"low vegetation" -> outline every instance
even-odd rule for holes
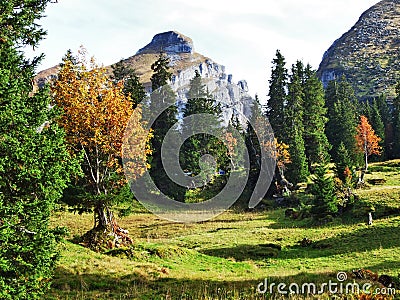
[[[365,179],[381,178],[386,180],[386,184],[368,185],[363,189],[355,192],[360,196],[353,210],[360,209],[366,205],[374,208],[374,219],[372,227],[367,225],[367,213],[363,212],[356,217],[351,214],[336,218],[330,223],[316,227],[311,219],[294,220],[285,216],[286,207],[247,212],[231,210],[211,221],[195,224],[182,224],[161,220],[137,206],[130,215],[121,219],[121,225],[128,230],[135,244],[128,248],[116,248],[100,253],[93,252],[72,241],[92,225],[92,214],[79,215],[64,211],[57,212],[52,219],[53,226],[62,225],[69,228],[69,236],[61,247],[61,256],[51,291],[46,295],[46,299],[279,299],[279,294],[258,294],[256,287],[267,278],[269,282],[290,284],[312,282],[319,284],[336,280],[337,272],[348,272],[348,282],[369,283],[379,287],[379,283],[372,277],[357,279],[352,270],[364,269],[380,275],[389,275],[399,288],[400,260],[400,243],[398,238],[400,221],[400,160],[371,164]],[[338,295],[341,299],[367,299],[359,295],[354,297]],[[271,202],[267,201],[264,205],[271,208]],[[306,295],[293,298],[305,299]],[[325,299],[331,299],[327,293]],[[314,298],[323,299],[322,295]]]

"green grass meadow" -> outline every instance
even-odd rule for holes
[[[357,217],[336,218],[333,222],[322,226],[315,226],[310,219],[294,220],[285,217],[285,209],[258,210],[250,212],[231,210],[210,221],[193,224],[181,224],[162,220],[140,208],[129,216],[119,219],[120,226],[128,230],[135,243],[131,248],[114,249],[104,253],[96,253],[72,242],[74,237],[81,235],[92,227],[93,216],[89,214],[80,215],[67,212],[55,212],[52,219],[53,226],[67,226],[71,235],[60,245],[61,254],[51,291],[45,295],[45,299],[240,299],[362,299],[356,295],[304,295],[292,296],[257,292],[257,286],[267,278],[269,282],[291,284],[313,283],[318,284],[336,280],[337,272],[348,272],[348,282],[356,281],[351,276],[352,270],[361,268],[388,275],[397,280],[400,273],[400,160],[373,164],[365,180],[381,178],[387,180],[385,184],[370,185],[356,192],[360,196],[355,209],[366,206],[374,208],[374,221],[372,226],[366,225],[367,215],[362,213]],[[307,247],[299,242],[305,238],[312,240]],[[377,288],[377,283],[370,282]]]

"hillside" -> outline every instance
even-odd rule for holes
[[[331,223],[319,226],[312,225],[311,219],[294,220],[285,216],[285,208],[277,208],[270,199],[263,202],[267,209],[251,212],[229,211],[208,222],[184,224],[162,220],[136,206],[134,213],[119,220],[122,226],[128,229],[134,241],[132,248],[118,248],[102,253],[96,253],[67,240],[62,246],[62,257],[58,265],[52,289],[44,299],[219,299],[223,300],[256,299],[288,299],[279,295],[261,295],[256,292],[256,287],[267,278],[269,283],[314,283],[320,285],[330,281],[337,282],[337,272],[347,272],[348,279],[347,283],[355,281],[361,285],[366,283],[383,288],[380,284],[370,278],[357,279],[351,271],[364,268],[381,275],[389,275],[396,284],[396,289],[400,289],[400,245],[398,237],[400,228],[400,205],[398,200],[400,195],[400,160],[381,163],[373,163],[366,177],[367,183],[376,178],[385,178],[385,185],[368,185],[368,189],[356,190],[360,198],[353,208],[351,215],[345,215]],[[72,238],[91,228],[93,220],[92,214],[79,215],[66,212],[57,212],[52,217],[53,226],[67,226]],[[289,299],[396,299],[400,296],[392,298],[367,298],[345,295],[318,295],[308,298],[303,294]],[[366,207],[374,208],[374,222],[372,226],[366,225]],[[308,244],[301,243],[306,237]]]
[[[392,99],[395,94],[394,87],[400,77],[400,2],[399,0],[383,0],[378,3],[363,13],[356,24],[347,32],[334,42],[332,46],[327,50],[319,67],[318,74],[325,86],[331,80],[345,74],[348,80],[353,84],[357,96],[361,99],[370,99],[382,93],[387,94],[388,98]]]

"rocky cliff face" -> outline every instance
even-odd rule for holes
[[[242,80],[235,83],[231,74],[227,74],[225,66],[221,65],[206,57],[194,51],[193,41],[189,38],[178,32],[174,31],[169,31],[155,35],[150,43],[138,51],[135,55],[124,60],[124,63],[134,68],[139,76],[147,91],[151,93],[151,86],[150,79],[152,74],[151,65],[159,56],[160,51],[166,52],[170,60],[170,66],[173,73],[171,84],[172,88],[177,92],[179,108],[183,108],[187,100],[186,94],[189,89],[190,80],[194,77],[196,69],[200,73],[209,91],[215,95],[216,99],[222,102],[226,108],[224,111],[224,122],[227,123],[231,116],[234,110],[249,117],[253,100],[247,95],[248,89],[246,80]],[[52,78],[57,71],[56,67],[38,73],[36,80],[37,84],[47,79]]]
[[[389,99],[395,96],[394,88],[400,77],[400,0],[382,0],[362,14],[358,21],[350,30],[337,40],[333,44],[326,52],[319,67],[318,74],[325,86],[329,81],[338,77],[344,74],[354,87],[357,95],[361,100],[370,99],[384,92]]]
[[[183,35],[178,32],[172,31],[162,33],[155,35],[150,43],[136,53],[138,55],[146,53],[158,53],[161,51],[167,53],[173,54],[186,53],[193,53],[193,43],[191,39]]]
[[[173,72],[171,83],[172,88],[177,92],[178,98],[179,109],[182,110],[187,100],[186,94],[189,89],[190,80],[194,77],[196,69],[200,73],[206,86],[210,93],[214,94],[217,100],[222,102],[226,108],[224,110],[224,123],[227,123],[233,112],[235,110],[246,116],[249,116],[252,103],[253,100],[246,94],[248,91],[247,83],[244,79],[235,83],[231,74],[227,74],[225,66],[221,65],[206,57],[195,52],[193,42],[191,39],[176,31],[170,31],[155,35],[150,43],[138,51],[135,56],[128,58],[125,62],[137,70],[148,92],[151,92],[150,78],[152,73],[150,67],[151,63],[155,61],[161,51],[165,52],[168,56],[170,60],[170,66]]]

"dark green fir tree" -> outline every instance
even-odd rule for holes
[[[292,65],[291,72],[289,76],[288,93],[285,109],[285,121],[281,131],[284,132],[282,141],[288,145],[289,145],[289,151],[291,159],[291,163],[287,170],[286,175],[290,182],[297,183],[305,181],[309,173],[305,152],[305,148],[303,136],[304,132],[303,120],[304,112],[304,94],[303,85],[304,67],[301,61],[297,61],[296,65]]]
[[[46,32],[37,24],[49,1],[29,0],[3,1],[0,5],[0,154],[0,299],[42,299],[43,294],[48,291],[57,259],[57,233],[49,227],[49,219],[55,203],[60,198],[72,171],[78,166],[70,156],[66,149],[63,130],[54,121],[58,114],[57,109],[51,107],[52,103],[47,86],[34,93],[32,85],[35,69],[42,57],[28,60],[21,49],[25,47],[36,47]]]
[[[331,147],[325,133],[326,124],[328,120],[326,116],[327,110],[325,103],[325,92],[321,81],[317,78],[316,73],[311,67],[310,65],[307,65],[304,72],[304,114],[303,118],[305,151],[308,163],[309,170],[311,171],[314,164],[319,163],[328,163],[330,159],[329,151]]]
[[[360,162],[361,158],[359,153],[356,148],[355,136],[358,123],[358,118],[359,114],[358,109],[358,102],[355,96],[353,88],[343,75],[339,80],[330,81],[326,90],[326,102],[328,110],[328,118],[329,120],[326,127],[326,133],[328,140],[332,146],[331,152],[331,156],[334,163],[339,163],[338,158],[339,145],[342,143],[347,150],[351,158],[351,164],[353,165],[348,167],[357,166]]]
[[[386,149],[385,144],[386,146],[385,137],[385,125],[382,118],[378,104],[378,100],[374,99],[371,106],[371,114],[369,119],[372,126],[374,130],[376,135],[382,139],[379,143],[379,144],[382,148],[381,155],[379,156],[374,156],[373,159],[376,160],[380,160],[385,159],[386,155]]]
[[[288,71],[285,65],[286,65],[285,58],[278,49],[276,55],[272,62],[273,66],[272,67],[271,77],[269,81],[269,86],[268,101],[266,107],[266,115],[274,131],[275,137],[280,141],[284,140],[284,129],[285,118],[284,113],[285,103],[287,95],[287,91]]]
[[[392,118],[393,122],[393,155],[391,155],[395,158],[400,158],[400,82],[399,82],[396,87],[396,97],[393,101],[393,108],[392,112],[393,116]]]
[[[219,138],[206,133],[193,134],[197,128],[209,129],[214,130],[222,129],[221,126],[221,119],[222,109],[220,104],[216,102],[213,98],[207,91],[205,86],[202,82],[200,74],[196,69],[194,78],[190,82],[190,87],[187,96],[188,100],[183,111],[183,118],[198,114],[207,114],[213,117],[205,119],[201,118],[196,118],[194,123],[189,124],[183,121],[182,129],[185,135],[191,136],[183,143],[181,154],[182,165],[185,169],[193,174],[197,175],[201,171],[199,163],[201,157],[206,154],[210,154],[217,159],[217,164],[219,168],[223,169],[227,168],[226,162],[227,158],[225,149],[218,139]],[[215,175],[217,170],[213,170]]]
[[[321,165],[323,164],[314,166],[314,173],[312,177],[313,184],[312,182],[310,189],[313,199],[311,213],[315,219],[319,220],[323,219],[329,215],[335,215],[338,211],[338,203],[335,191],[334,178],[333,174],[330,169],[329,165]]]
[[[176,94],[168,84],[173,76],[169,66],[169,58],[164,53],[160,53],[159,57],[151,66],[153,73],[151,78],[152,88],[152,93],[150,99],[150,105],[149,110],[150,114],[161,112],[152,124],[153,134],[154,135],[150,142],[153,153],[149,161],[151,165],[150,174],[160,191],[178,201],[183,201],[184,199],[185,189],[170,179],[163,166],[161,155],[161,149],[164,138],[173,125],[177,123],[177,118],[178,112],[176,104]],[[168,109],[164,107],[169,106]]]
[[[261,165],[261,153],[260,144],[255,131],[251,124],[256,125],[261,118],[265,118],[262,109],[258,96],[256,95],[255,99],[251,108],[251,114],[250,119],[246,127],[245,138],[246,146],[249,156],[249,164],[250,168],[249,173],[249,177],[246,189],[248,191],[251,193],[253,191],[259,176]]]
[[[128,66],[122,60],[112,66],[113,73],[112,77],[115,82],[123,81],[124,87],[123,91],[126,96],[129,95],[131,98],[133,105],[134,109],[140,102],[144,100],[146,93],[144,87],[140,81],[139,77],[136,73],[134,69]]]

